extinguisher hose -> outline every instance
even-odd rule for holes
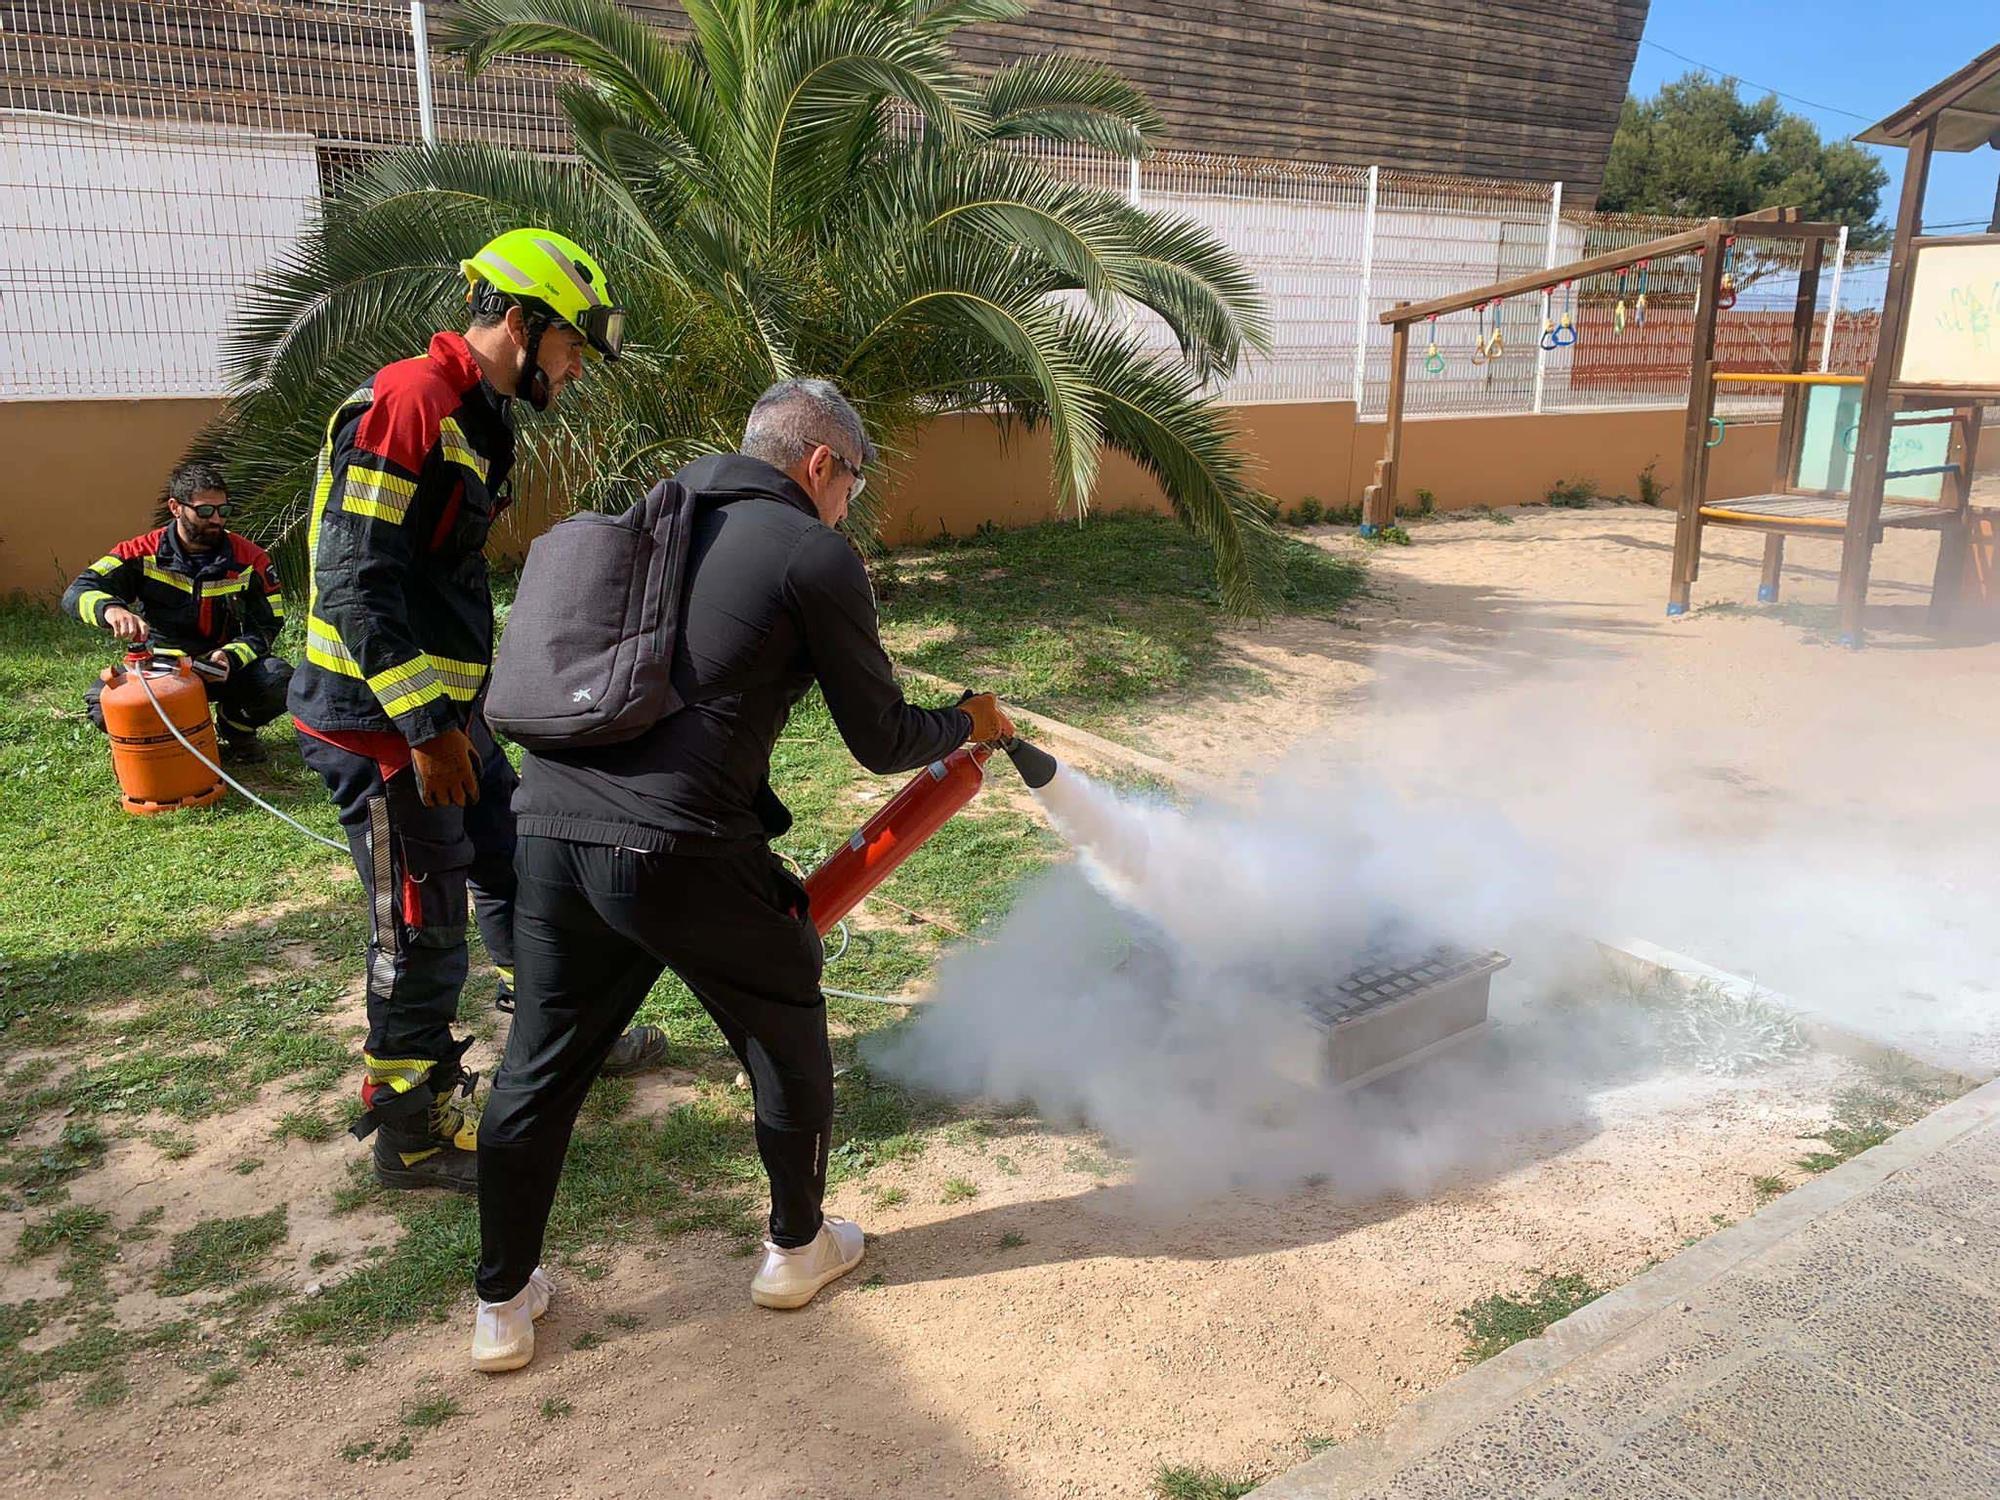
[[[258,807],[317,842],[342,854],[351,852],[346,844],[330,839],[307,827],[252,792],[200,752],[166,714],[142,671],[135,674],[163,723],[178,742],[202,764]],[[823,994],[844,999],[885,1005],[906,1006],[916,1001],[837,989],[825,988]],[[846,951],[851,941],[845,921],[838,924],[841,939],[840,948],[826,959],[827,963],[836,962]],[[796,866],[797,862],[781,855]]]
[[[202,764],[257,806],[319,843],[344,854],[351,852],[346,844],[330,839],[307,827],[255,794],[202,754],[179,729],[161,707],[144,672],[134,673],[163,723],[176,740]]]

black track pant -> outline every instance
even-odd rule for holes
[[[367,952],[367,1054],[375,1059],[437,1061],[456,1056],[451,1030],[468,970],[467,895],[470,887],[482,937],[495,964],[505,970],[512,962],[514,914],[514,825],[511,800],[517,777],[477,713],[467,731],[482,760],[479,801],[469,807],[424,807],[409,763],[388,764],[300,732],[301,758],[327,783],[369,903],[371,937]]]
[[[227,679],[218,684],[201,678],[225,735],[250,733],[277,718],[285,709],[293,665],[279,657],[266,656],[245,665],[234,665]],[[89,717],[99,730],[106,728],[100,702],[103,683],[93,683],[84,696]]]
[[[807,1244],[819,1232],[834,1096],[824,1004],[818,985],[824,954],[808,919],[803,888],[767,848],[719,857],[647,852],[524,835],[517,855],[516,1006],[513,1027],[479,1130],[482,1248],[477,1294],[495,1303],[516,1296],[541,1258],[544,1234],[576,1116],[605,1058],[664,969],[671,968],[700,1000],[750,1077],[754,1092],[757,1145],[771,1184],[770,1238],[783,1247]]]

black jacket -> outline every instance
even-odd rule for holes
[[[686,706],[631,742],[581,751],[528,754],[514,804],[520,832],[651,850],[720,852],[778,836],[791,818],[767,785],[772,751],[793,707],[817,680],[844,741],[860,764],[881,775],[934,761],[966,740],[971,720],[957,709],[925,710],[906,703],[880,641],[875,603],[864,566],[848,541],[819,520],[807,494],[779,469],[739,454],[699,459],[675,477],[703,497],[691,544],[686,612],[673,669]]]
[[[504,510],[515,445],[507,401],[486,384],[463,336],[443,331],[424,355],[387,366],[345,400],[330,421],[317,469],[308,542],[311,567],[306,659],[290,683],[289,709],[302,724],[324,732],[394,730],[416,745],[463,724],[485,688],[492,657],[493,619],[484,547],[494,519]]]
[[[149,645],[203,657],[224,648],[243,666],[271,653],[283,623],[283,597],[268,553],[247,538],[230,532],[217,550],[202,554],[187,549],[175,524],[121,542],[83,571],[63,594],[62,607],[89,625],[103,627],[107,610],[117,604],[142,616],[150,628]]]

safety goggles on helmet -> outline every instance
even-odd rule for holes
[[[584,337],[591,348],[607,359],[615,361],[621,357],[626,314],[623,308],[605,305],[588,308],[579,318],[565,321]]]

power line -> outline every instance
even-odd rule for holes
[[[1813,101],[1747,78],[1730,70],[1719,69],[1649,39],[1641,38],[1641,45],[1653,48],[1705,72],[1727,79],[1734,79],[1762,91],[1811,108],[1845,116],[1871,125],[1880,117],[1862,114],[1850,110]]]

